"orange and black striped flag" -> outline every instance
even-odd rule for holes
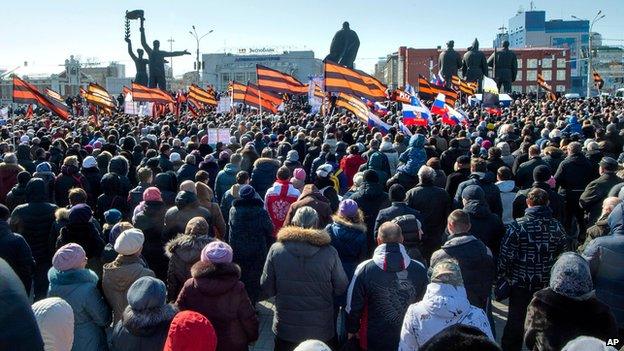
[[[455,75],[456,76],[452,76],[452,84],[455,88],[455,89],[460,91],[464,94],[469,95],[474,95],[477,91],[478,86],[476,82],[468,82]]]
[[[352,113],[359,119],[364,123],[368,124],[369,109],[366,104],[360,99],[356,97],[349,95],[345,93],[339,93],[336,99],[336,106],[341,107],[346,109]]]
[[[47,88],[44,91],[46,96],[47,96],[51,98],[60,103],[65,104],[63,100],[61,95],[57,92],[51,89]]]
[[[246,88],[244,102],[246,105],[260,109],[269,111],[276,114],[279,106],[283,101],[281,97],[270,92],[264,91],[260,91],[256,85],[252,83],[248,83]]]
[[[216,106],[217,102],[215,97],[214,92],[210,92],[205,90],[194,84],[192,84],[189,88],[188,98],[190,98],[205,104]]]
[[[245,97],[246,87],[245,85],[235,81],[232,81],[229,86],[229,92],[232,99],[232,103],[244,103]]]
[[[69,110],[67,106],[61,102],[42,93],[33,85],[13,75],[13,102],[28,104],[34,103],[41,107],[49,110],[65,120],[69,120]]]
[[[540,73],[538,73],[537,76],[537,83],[539,86],[539,87],[543,89],[547,92],[551,92],[552,90],[552,86],[547,83],[543,77],[544,76]]]
[[[604,85],[604,81],[600,74],[594,69],[593,70],[593,77],[594,85],[599,91]]]
[[[295,94],[307,94],[307,87],[294,77],[288,74],[287,74],[258,64],[256,65],[257,81],[258,87],[263,91],[269,91],[278,93]]]
[[[87,102],[104,109],[109,112],[116,106],[113,98],[104,88],[99,85],[95,83],[90,83],[83,97],[84,97]]]
[[[325,98],[325,94],[319,85],[314,85],[314,93],[313,91],[314,96],[318,98],[323,99]]]
[[[149,88],[136,83],[132,83],[132,95],[134,101],[142,101],[160,103],[176,103],[172,96],[165,92],[157,88]]]
[[[126,94],[132,93],[131,89],[125,86],[124,87],[123,85],[122,94],[124,97],[128,95]]]
[[[458,97],[458,93],[455,91],[453,89],[441,86],[432,86],[423,76],[419,75],[418,82],[418,88],[419,86],[418,94],[422,99],[435,100],[438,94],[441,93],[445,95],[445,103],[453,107]]]
[[[342,92],[359,98],[362,97],[372,101],[382,101],[387,99],[386,86],[373,77],[363,72],[354,70],[337,64],[330,61],[325,61],[324,66],[325,88],[325,92]]]

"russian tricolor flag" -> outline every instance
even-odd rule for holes
[[[431,107],[431,112],[438,115],[442,116],[446,114],[447,112],[446,108],[445,107],[446,103],[445,102],[445,95],[439,92]]]
[[[403,108],[402,112],[403,118],[403,123],[406,125],[413,125],[426,126],[432,123],[431,118],[431,112],[416,96],[412,96],[412,104],[403,104]]]
[[[378,128],[383,135],[384,133],[384,135],[388,133],[391,127],[390,125],[384,122],[375,114],[371,112],[369,112],[368,117],[368,127],[372,129],[373,128]]]
[[[442,123],[448,124],[450,125],[465,124],[467,123],[467,119],[465,115],[459,111],[458,111],[447,105],[445,105],[445,107],[447,111],[442,117]]]

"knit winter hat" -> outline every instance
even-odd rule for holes
[[[239,194],[242,199],[250,199],[254,198],[255,194],[256,193],[254,188],[250,185],[246,184],[241,187],[239,191]]]
[[[209,226],[206,220],[202,217],[193,217],[187,224],[185,228],[185,234],[188,235],[197,236],[208,235],[209,231]]]
[[[78,204],[73,206],[69,211],[68,219],[69,223],[73,224],[80,223],[87,223],[91,220],[92,214],[92,210],[88,205],[84,204]]]
[[[65,301],[58,297],[51,297],[37,301],[31,306],[44,343],[45,350],[70,350],[72,346],[74,338],[74,315],[72,307]]]
[[[208,144],[208,140],[209,140],[207,135],[203,135],[205,136],[202,136],[200,140],[200,144]]]
[[[138,252],[142,249],[144,241],[144,235],[142,231],[135,228],[124,230],[115,240],[114,249],[119,254],[128,256],[134,254]]]
[[[178,313],[173,319],[171,323],[163,351],[180,351],[184,350],[203,351],[212,351],[216,350],[217,340],[217,336],[213,326],[208,319],[199,313],[190,310],[186,310]]]
[[[36,166],[36,172],[40,173],[47,172],[51,172],[51,168],[52,170],[50,163],[46,162],[42,162]]]
[[[302,168],[295,168],[293,172],[293,177],[299,180],[304,181],[306,181],[305,180],[307,176],[306,171]]]
[[[378,173],[373,170],[369,169],[363,172],[363,180],[368,183],[379,183],[379,178]]]
[[[586,260],[577,253],[568,252],[561,255],[554,264],[551,271],[549,286],[552,290],[559,294],[575,300],[586,300],[594,295],[593,284],[589,266]]]
[[[462,192],[462,199],[468,200],[485,201],[485,194],[483,190],[480,186],[476,185],[468,185]]]
[[[118,223],[122,218],[122,213],[118,210],[113,208],[108,210],[104,212],[104,218],[106,223],[110,225],[113,225]]]
[[[190,180],[186,180],[181,183],[179,187],[179,190],[182,191],[190,192],[194,194],[198,194],[197,193],[196,187],[194,182]]]
[[[293,162],[295,162],[299,160],[299,155],[297,151],[295,150],[291,150],[287,152],[286,160]]]
[[[345,199],[340,202],[338,211],[341,216],[346,217],[353,217],[357,214],[358,210],[358,204],[353,200],[349,199]]]
[[[53,267],[60,271],[65,271],[73,269],[80,268],[86,260],[86,254],[84,250],[80,245],[73,243],[69,243],[59,248],[56,252],[53,257],[52,262]]]
[[[163,202],[161,192],[157,187],[148,187],[143,193],[143,201],[152,201]]]
[[[464,286],[460,268],[457,262],[453,260],[449,259],[444,259],[436,264],[433,268],[432,272],[431,281],[433,283],[447,284],[455,286]]]
[[[321,341],[317,340],[306,340],[298,345],[293,351],[331,351],[331,350],[326,344]]]
[[[166,285],[160,280],[156,278],[148,276],[144,276],[136,280],[129,288],[126,296],[131,309],[135,311],[142,311],[157,308],[163,306],[166,302],[167,292]]]
[[[202,249],[200,258],[202,262],[223,263],[231,263],[233,258],[233,251],[231,247],[226,243],[221,241],[213,241],[208,244]]]
[[[489,140],[484,140],[481,145],[483,148],[487,150],[492,146],[492,142]]]
[[[87,156],[83,161],[82,163],[82,167],[87,169],[90,168],[97,167],[97,161],[95,157],[91,156]]]
[[[546,182],[549,180],[551,176],[551,172],[549,167],[545,165],[538,165],[533,171],[533,180],[536,182]]]
[[[219,159],[222,160],[229,160],[230,154],[229,152],[224,150],[219,153]]]

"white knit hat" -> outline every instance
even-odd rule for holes
[[[85,168],[92,168],[97,166],[97,160],[92,156],[87,156],[83,161],[82,163],[82,167]]]
[[[144,241],[144,235],[141,230],[135,228],[131,228],[124,231],[119,235],[115,241],[114,250],[118,253],[122,255],[132,255],[140,251],[143,245]]]
[[[179,153],[173,152],[172,152],[169,157],[169,160],[172,162],[176,162],[181,160],[181,155]]]
[[[39,301],[32,305],[32,309],[43,340],[45,350],[71,351],[74,338],[74,316],[72,308],[69,304],[62,299],[57,297],[51,297]]]

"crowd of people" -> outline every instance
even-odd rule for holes
[[[275,351],[382,350],[607,350],[607,343],[624,335],[624,100],[590,98],[537,102],[520,94],[498,117],[464,105],[470,117],[465,125],[434,124],[403,130],[395,126],[385,133],[361,123],[348,112],[333,109],[327,116],[309,113],[309,107],[294,101],[276,115],[240,109],[227,114],[139,117],[118,112],[95,125],[90,117],[75,117],[65,122],[49,116],[15,119],[0,127],[0,306],[0,350],[122,351],[127,350],[248,350],[260,336],[258,309],[267,300],[274,311],[273,328]],[[497,335],[492,300],[505,302],[509,308],[502,336]],[[207,128],[229,128],[230,142],[210,143]],[[399,120],[396,104],[384,118],[392,126]]]

